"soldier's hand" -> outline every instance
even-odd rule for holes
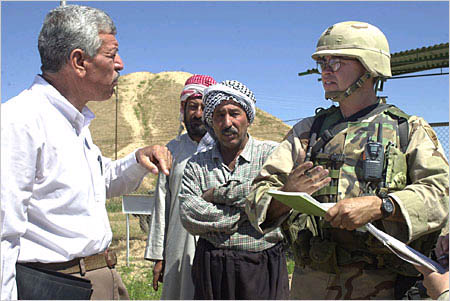
[[[156,292],[158,289],[158,282],[163,282],[164,260],[157,260],[153,268],[153,288]]]
[[[170,152],[167,147],[158,145],[152,145],[154,146],[149,146],[136,150],[136,159],[139,164],[147,169],[154,174],[158,174],[159,171],[163,172],[165,175],[169,175],[169,171],[171,167],[172,163],[172,156]]]
[[[313,163],[310,161],[304,162],[306,154],[302,147],[300,149],[295,164],[299,165],[291,171],[285,184],[280,190],[288,192],[305,192],[310,194],[316,191],[330,183],[331,179],[328,175],[328,170],[323,168],[322,166],[317,166],[313,168]],[[274,198],[272,198],[266,214],[266,222],[269,223],[290,211],[292,208],[280,202]]]
[[[349,231],[354,230],[372,221],[382,218],[381,206],[382,200],[376,196],[365,196],[361,197],[351,198],[341,200],[337,203],[326,212],[325,219],[330,222],[333,227],[349,230]]]
[[[306,162],[302,163],[297,167],[291,171],[285,184],[280,190],[288,192],[305,192],[311,194],[316,191],[328,184],[332,180],[328,175],[329,171],[321,166],[317,166],[313,168],[313,164],[310,160]]]

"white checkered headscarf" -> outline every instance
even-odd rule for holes
[[[205,125],[209,133],[213,137],[215,137],[212,124],[213,114],[216,107],[224,101],[231,99],[242,107],[245,111],[250,124],[253,122],[256,112],[256,108],[255,106],[256,100],[252,91],[243,84],[235,80],[226,80],[221,83],[209,86],[204,92],[203,101],[205,106],[202,118]]]

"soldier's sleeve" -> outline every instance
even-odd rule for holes
[[[252,184],[252,190],[246,199],[246,203],[245,210],[251,223],[259,232],[264,233],[270,232],[281,224],[288,215],[281,216],[279,220],[272,224],[261,227],[265,220],[267,211],[272,198],[266,192],[270,189],[279,190],[285,183],[289,174],[296,165],[303,162],[297,162],[298,153],[301,148],[305,149],[305,139],[308,140],[308,135],[312,122],[312,118],[306,118],[294,126],[289,133],[286,138],[273,152],[266,160],[259,174],[254,180]]]
[[[401,237],[408,242],[416,239],[425,234],[439,230],[445,225],[448,219],[449,185],[449,165],[441,145],[434,131],[426,121],[413,115],[409,120],[410,132],[410,137],[408,146],[406,151],[408,168],[408,173],[411,184],[407,185],[403,190],[396,192],[390,194],[396,201],[406,222],[406,226],[399,223],[393,227],[385,227],[391,235],[402,233],[408,233],[408,237]]]

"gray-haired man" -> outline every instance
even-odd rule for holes
[[[48,13],[39,36],[38,46],[42,64],[42,75],[38,75],[30,88],[2,105],[1,142],[2,155],[1,192],[1,270],[2,274],[1,299],[74,299],[78,298],[109,299],[129,298],[127,291],[114,267],[116,257],[108,251],[112,236],[105,205],[106,197],[116,196],[135,190],[149,170],[155,174],[161,169],[166,175],[171,164],[171,156],[166,147],[154,146],[142,148],[120,160],[112,161],[102,156],[98,147],[93,143],[89,129],[90,122],[95,116],[86,106],[87,101],[102,101],[111,97],[123,64],[118,52],[115,24],[107,14],[97,9],[81,6],[69,5],[56,8]],[[81,297],[73,292],[73,287],[84,293]]]

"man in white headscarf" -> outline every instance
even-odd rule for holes
[[[191,268],[195,250],[195,237],[187,232],[180,223],[178,196],[184,169],[187,161],[197,150],[201,140],[203,148],[209,143],[201,138],[205,136],[206,130],[202,120],[202,115],[204,106],[202,101],[203,91],[209,86],[217,82],[210,76],[204,75],[193,75],[186,82],[180,97],[180,119],[185,125],[187,132],[181,136],[182,126],[177,137],[166,144],[173,157],[173,169],[169,176],[159,173],[155,194],[155,206],[151,218],[150,232],[148,237],[145,258],[155,262],[153,270],[153,289],[158,291],[158,282],[164,283],[161,299],[192,299],[194,295],[194,289],[191,276]]]

